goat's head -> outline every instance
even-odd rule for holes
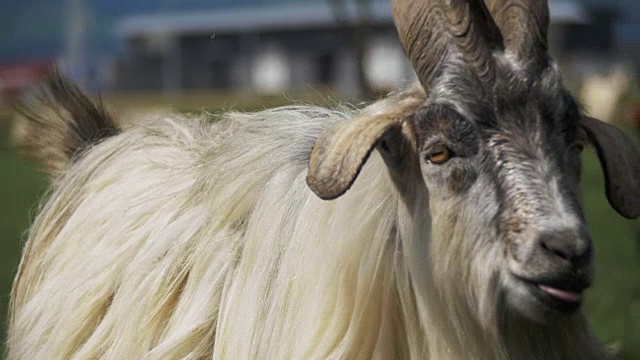
[[[581,152],[586,141],[592,143],[597,150],[606,178],[606,192],[611,205],[625,217],[634,218],[640,216],[640,157],[630,141],[617,128],[581,115],[575,101],[562,85],[557,69],[547,52],[548,7],[545,1],[533,0],[394,0],[394,15],[400,38],[412,62],[424,91],[424,96],[397,100],[396,108],[340,125],[327,131],[316,143],[310,159],[309,185],[323,199],[339,197],[350,187],[371,150],[377,147],[406,202],[421,196],[427,197],[431,224],[430,260],[436,285],[440,276],[460,279],[459,295],[470,297],[474,309],[501,303],[505,310],[539,322],[545,322],[563,313],[570,313],[579,308],[583,291],[592,283],[593,247],[583,214],[580,189]]]

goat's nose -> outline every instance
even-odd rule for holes
[[[546,255],[557,260],[561,259],[569,262],[575,266],[582,266],[590,260],[592,251],[592,243],[587,231],[582,229],[578,230],[574,229],[557,229],[553,230],[546,230],[539,233],[538,238],[538,243]]]

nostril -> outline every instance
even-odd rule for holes
[[[577,264],[582,262],[590,257],[591,249],[591,243],[588,236],[580,236],[573,231],[569,230],[559,230],[539,233],[538,243],[547,255]]]
[[[551,248],[543,241],[541,243],[542,248],[546,250],[545,251],[552,253],[561,258],[565,260],[568,260],[568,255],[560,250]]]

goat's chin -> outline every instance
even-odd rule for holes
[[[508,276],[508,279],[503,283],[504,299],[509,312],[513,315],[520,316],[539,324],[544,325],[554,322],[554,320],[573,315],[580,307],[580,303],[562,303],[544,293],[538,285],[525,281],[514,276]]]

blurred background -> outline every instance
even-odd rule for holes
[[[12,103],[37,83],[55,65],[90,92],[100,96],[115,113],[135,119],[136,112],[164,110],[190,112],[256,109],[299,102],[332,105],[348,102],[358,105],[376,99],[413,81],[415,76],[398,42],[392,21],[389,1],[375,0],[2,0],[0,10],[0,358],[5,339],[6,313],[11,285],[27,229],[48,186],[46,179],[12,150]],[[622,127],[637,139],[640,132],[640,1],[633,0],[550,0],[551,21],[550,49],[563,71],[566,84],[582,102],[587,113]],[[585,158],[584,187],[587,216],[596,243],[597,277],[595,287],[589,291],[586,311],[599,337],[624,359],[640,359],[640,222],[623,219],[610,208],[603,194],[603,178],[594,152],[586,151]]]

